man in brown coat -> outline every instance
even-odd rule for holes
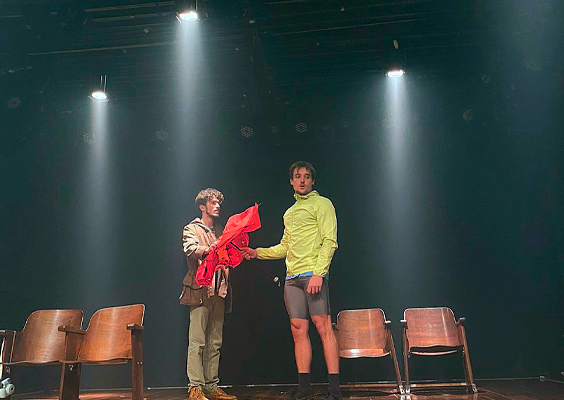
[[[236,396],[228,395],[218,387],[218,373],[224,316],[224,312],[231,312],[232,301],[228,267],[215,272],[211,286],[207,287],[200,287],[195,280],[198,267],[209,252],[210,248],[221,234],[221,229],[217,222],[224,197],[222,193],[215,189],[208,188],[199,192],[195,200],[197,206],[201,212],[201,218],[197,218],[185,226],[183,230],[183,249],[188,265],[188,271],[183,280],[183,290],[179,300],[181,304],[190,306],[189,339],[187,357],[187,374],[190,382],[189,400],[236,400]]]

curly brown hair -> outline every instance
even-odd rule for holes
[[[206,205],[207,201],[213,199],[211,198],[216,197],[220,204],[222,203],[224,199],[224,195],[219,191],[215,189],[211,188],[207,188],[205,189],[200,191],[196,197],[195,199],[195,203],[198,208],[201,205]]]

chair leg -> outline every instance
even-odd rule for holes
[[[59,395],[59,400],[79,400],[80,379],[81,375],[81,363],[62,363],[61,366],[61,373]]]
[[[404,366],[405,386],[405,391],[406,395],[411,393],[410,386],[409,365],[409,356],[408,354],[404,352]]]
[[[461,353],[465,378],[467,389],[468,392],[477,393],[477,387],[473,379],[472,372],[467,353],[464,348],[461,351]]]
[[[404,320],[401,321],[402,327],[403,354],[404,373],[405,381],[405,393],[410,395],[410,389],[409,366],[409,345],[406,332],[407,326],[407,322]]]
[[[142,330],[131,330],[132,356],[132,400],[143,400],[143,359]]]
[[[395,348],[391,331],[388,330],[388,346],[390,349],[390,356],[391,356],[394,367],[396,378],[399,393],[403,395],[405,392],[402,382],[401,376],[397,359]]]
[[[11,371],[11,367],[4,364],[12,361],[12,356],[15,339],[15,331],[5,331],[4,338],[0,337],[0,379],[3,380],[10,376]]]
[[[462,341],[463,346],[462,351],[463,364],[464,368],[466,382],[468,391],[470,391],[474,393],[478,393],[477,387],[474,381],[472,369],[471,365],[466,337],[465,332],[464,325],[459,325],[459,331]]]
[[[1,372],[0,376],[0,380],[3,380],[9,377],[13,379],[12,376],[11,366],[0,365]]]

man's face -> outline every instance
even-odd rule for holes
[[[205,207],[202,205],[200,206],[201,212],[213,218],[218,218],[220,215],[220,210],[221,206],[219,201],[215,196],[211,196],[213,197],[207,201]]]
[[[295,192],[300,195],[305,195],[312,191],[312,187],[314,182],[310,173],[306,168],[302,167],[300,168],[296,168],[293,173],[293,178],[289,181]]]

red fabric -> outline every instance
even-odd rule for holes
[[[228,266],[233,268],[239,265],[243,259],[238,249],[249,246],[249,238],[248,233],[258,229],[261,227],[260,219],[258,211],[258,203],[241,213],[233,215],[229,218],[222,234],[215,245],[211,247],[209,253],[198,268],[196,275],[196,281],[199,286],[210,286],[212,282],[214,272],[219,269]]]

